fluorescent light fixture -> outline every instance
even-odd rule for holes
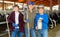
[[[5,1],[4,2],[5,3],[9,3],[13,4],[15,2]],[[3,1],[0,1],[2,4]]]
[[[8,3],[12,3],[13,4],[15,2],[5,1],[3,2]]]

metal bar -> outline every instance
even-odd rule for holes
[[[6,20],[8,32],[8,37],[10,37],[10,31],[8,23],[7,16],[8,15],[4,15],[6,16]],[[6,14],[6,10],[4,9],[5,14]]]
[[[0,36],[3,36],[7,34],[7,32],[0,34]]]
[[[10,37],[10,31],[8,23],[7,16],[6,17],[7,26],[8,32],[8,36]]]
[[[7,23],[5,22],[7,21],[3,22],[0,22],[0,25],[3,24]]]

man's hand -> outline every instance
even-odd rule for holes
[[[38,27],[36,25],[36,30],[38,30]]]
[[[27,24],[29,21],[29,19],[26,19]]]
[[[39,21],[42,22],[43,18],[39,18],[38,22]]]

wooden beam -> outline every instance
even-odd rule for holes
[[[42,4],[46,5],[47,3],[47,6],[51,6],[48,4],[50,4],[50,0],[38,0],[34,1],[36,0],[30,0],[32,1],[36,2],[34,3],[38,5],[42,3],[40,2],[44,2]],[[52,0],[52,6],[57,5],[57,0]],[[7,1],[18,2],[20,1],[17,0],[5,0]],[[25,3],[26,1],[22,2],[19,3]]]

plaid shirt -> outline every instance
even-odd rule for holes
[[[19,16],[19,22],[18,27],[19,25],[19,30],[22,32],[24,32],[24,17],[22,13],[20,11]],[[15,12],[13,12],[9,15],[8,20],[8,22],[11,24],[9,26],[11,31],[13,31],[15,29],[12,25],[12,23],[15,23]]]

